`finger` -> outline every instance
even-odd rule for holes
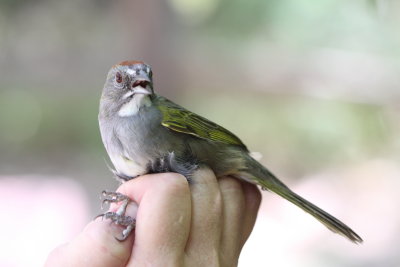
[[[125,266],[128,261],[131,254],[131,249],[133,241],[133,236],[122,242],[117,241],[114,237],[119,235],[121,231],[120,227],[98,217],[96,220],[89,223],[83,231],[83,232],[70,242],[56,249],[50,254],[45,266],[88,266],[88,265],[97,267],[116,266]]]
[[[131,258],[129,264],[137,266],[148,265],[150,260],[151,265],[160,266],[171,266],[176,265],[178,260],[182,257],[190,229],[191,207],[190,190],[186,178],[181,175],[173,173],[164,173],[141,176],[123,184],[118,191],[128,196],[138,204],[138,209],[136,219],[135,239]]]
[[[186,247],[186,253],[188,260],[202,254],[204,260],[203,265],[205,266],[208,261],[213,261],[219,257],[218,253],[220,239],[221,223],[221,217],[222,201],[217,180],[213,172],[207,168],[203,168],[195,172],[191,185],[192,207],[191,232]]]
[[[245,202],[245,205],[243,217],[244,218],[242,235],[241,248],[245,244],[253,229],[257,216],[257,215],[261,201],[261,193],[257,186],[246,182],[242,182],[242,185]]]
[[[237,260],[240,253],[242,239],[243,225],[245,209],[245,199],[241,182],[235,178],[229,177],[223,177],[219,179],[219,185],[223,203],[222,214],[223,218],[221,240],[221,253],[223,266],[236,266],[238,262],[232,262],[232,260]]]

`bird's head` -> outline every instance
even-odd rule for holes
[[[113,66],[109,71],[106,82],[104,86],[101,102],[101,108],[108,112],[117,112],[121,117],[125,117],[133,115],[142,107],[151,105],[150,96],[154,94],[152,76],[152,71],[150,66],[141,61],[124,61]]]

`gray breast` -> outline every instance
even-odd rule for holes
[[[156,159],[161,157],[171,151],[176,140],[166,128],[161,125],[161,114],[157,109],[150,107],[144,109],[135,116],[125,117],[115,116],[110,123],[112,129],[107,129],[112,131],[104,136],[103,142],[107,143],[106,148],[109,154],[110,158],[118,172],[128,176],[135,176],[145,174],[148,170],[148,166]]]

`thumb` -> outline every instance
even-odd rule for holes
[[[120,236],[123,228],[113,223],[110,223],[110,220],[104,220],[100,217],[88,224],[82,232],[74,239],[68,243],[57,248],[50,254],[45,265],[46,266],[93,266],[97,267],[106,266],[126,266],[131,254],[134,237],[132,233],[123,243],[114,238]],[[130,203],[126,211],[128,216],[135,217],[137,208],[134,203]]]

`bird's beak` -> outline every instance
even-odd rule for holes
[[[132,88],[133,93],[138,94],[143,94],[148,95],[152,94],[152,85],[151,80],[146,76],[148,75],[142,75],[135,77],[135,78],[131,85],[131,90]]]
[[[138,85],[134,87],[133,86],[132,90],[134,94],[141,94],[148,95],[152,94],[151,90],[148,85],[145,87],[142,86],[142,85]]]

